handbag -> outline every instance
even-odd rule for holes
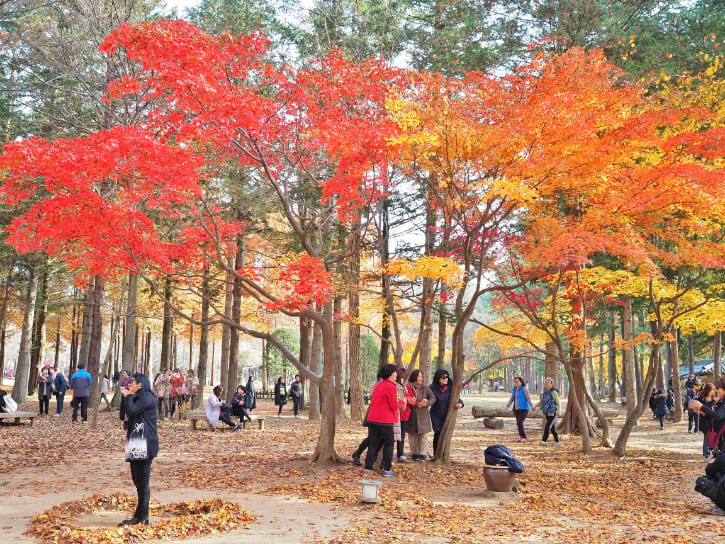
[[[144,431],[144,425],[143,421],[138,423],[134,423],[125,445],[125,455],[126,461],[137,461],[148,460],[148,446]]]
[[[178,396],[182,396],[188,394],[188,388],[184,385],[180,386],[179,386],[176,391]]]

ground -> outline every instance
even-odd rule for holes
[[[712,504],[693,490],[694,479],[703,472],[702,435],[687,434],[687,423],[669,424],[664,432],[647,417],[642,418],[625,459],[614,458],[608,449],[596,448],[592,455],[580,454],[578,437],[563,437],[560,447],[539,445],[540,422],[537,416],[528,421],[529,442],[517,443],[514,420],[509,418],[503,431],[488,430],[470,416],[470,405],[503,405],[507,396],[493,393],[466,397],[454,437],[452,465],[395,464],[396,479],[384,479],[381,505],[362,505],[358,500],[361,472],[352,465],[309,465],[319,426],[302,418],[276,417],[272,405],[262,401],[258,413],[267,416],[267,430],[249,428],[241,432],[191,431],[188,421],[160,422],[161,452],[152,469],[152,498],[164,503],[220,498],[236,503],[253,516],[252,521],[227,533],[224,524],[214,528],[215,534],[165,542],[206,543],[348,543],[591,542],[719,542],[725,537],[725,519],[704,514]],[[123,460],[123,435],[115,413],[102,412],[95,432],[86,424],[71,424],[67,410],[61,418],[44,417],[31,426],[0,426],[0,532],[3,543],[34,541],[27,533],[33,523],[42,527],[48,519],[34,517],[63,502],[85,500],[95,494],[134,493],[127,464]],[[517,494],[486,493],[482,479],[482,449],[494,443],[508,444],[525,465]],[[121,510],[98,510],[73,517],[74,503],[61,508],[70,518],[73,533],[79,542],[92,542],[93,528],[113,527],[129,513]],[[366,431],[358,423],[341,422],[336,441],[338,452],[347,458]],[[180,523],[176,536],[194,533],[198,522]],[[142,535],[119,534],[117,542],[138,541]],[[170,516],[162,513],[151,521],[168,524]],[[23,408],[34,409],[36,405],[29,401]]]

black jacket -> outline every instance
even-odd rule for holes
[[[701,426],[704,419],[708,420],[710,425],[710,429],[718,433],[725,424],[725,401],[719,401],[711,407],[705,404],[702,405],[701,410],[705,415],[701,417]]]
[[[451,393],[451,387],[446,387],[445,391],[442,391],[439,385],[433,382],[428,388],[432,391],[436,398],[436,402],[430,407],[430,416],[432,425],[434,432],[441,432],[449,406]],[[459,398],[456,402],[463,404],[462,400]]]
[[[276,383],[274,387],[274,404],[278,406],[284,405],[286,402],[287,393],[285,384]]]
[[[149,385],[149,389],[145,389],[140,390],[133,395],[128,395],[125,399],[125,414],[128,419],[127,440],[138,424],[143,424],[144,437],[146,437],[149,460],[157,456],[159,447],[157,427],[157,400],[151,391]]]
[[[302,383],[294,380],[290,386],[290,397],[299,401],[302,396]]]

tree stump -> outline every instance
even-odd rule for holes
[[[486,417],[483,421],[484,427],[491,429],[495,429],[500,430],[504,428],[504,423],[503,419],[499,418],[491,417]]]

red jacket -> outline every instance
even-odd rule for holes
[[[381,381],[373,388],[367,420],[374,423],[393,424],[398,421],[398,410],[404,406],[406,402],[397,400],[397,386],[391,381],[386,379]]]
[[[400,411],[400,422],[407,421],[410,417],[411,409],[410,405],[406,402],[404,407]],[[405,393],[405,397],[410,397],[415,399],[415,394],[409,384],[404,385],[406,391]]]

